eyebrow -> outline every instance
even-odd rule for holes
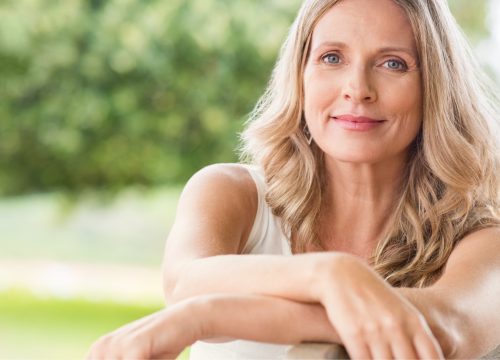
[[[393,46],[386,46],[388,47],[383,47],[376,50],[381,53],[390,52],[404,52],[414,57],[418,56],[417,55],[414,50],[410,49],[412,48]],[[326,41],[321,43],[311,51],[315,52],[319,49],[329,46],[329,47],[334,46],[332,47],[345,48],[349,46],[347,44],[343,42]]]

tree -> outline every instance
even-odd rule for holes
[[[235,150],[243,123],[266,85],[280,45],[300,4],[300,0],[168,0],[53,1],[31,0],[5,0],[0,5],[0,138],[0,194],[15,194],[36,191],[64,190],[76,193],[85,189],[116,190],[132,184],[155,185],[171,182],[183,182],[198,169],[209,163],[236,160]],[[485,1],[454,0],[450,3],[458,17],[472,33],[484,34],[483,20],[486,7]]]

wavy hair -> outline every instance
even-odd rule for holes
[[[428,286],[437,279],[457,242],[469,233],[483,228],[500,225],[500,148],[495,136],[500,136],[498,98],[494,97],[493,87],[483,73],[463,35],[450,12],[445,0],[392,0],[405,11],[413,28],[421,67],[423,94],[423,125],[412,145],[399,200],[394,206],[390,229],[377,246],[371,260],[375,270],[393,286],[419,287]],[[341,0],[305,0],[288,34],[266,90],[251,114],[246,128],[242,134],[241,160],[262,166],[267,185],[266,200],[275,215],[281,218],[283,230],[289,235],[293,252],[303,252],[310,247],[322,249],[318,235],[319,214],[325,205],[324,197],[327,181],[323,152],[314,144],[309,145],[303,131],[303,75],[308,56],[313,29],[324,13]]]

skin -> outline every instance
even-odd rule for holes
[[[404,12],[390,0],[374,1],[351,0],[340,2],[322,17],[314,30],[311,42],[311,49],[304,73],[304,89],[305,95],[304,112],[307,124],[315,142],[326,154],[326,168],[332,179],[327,194],[330,206],[323,213],[323,245],[328,249],[353,250],[363,257],[367,257],[383,236],[407,158],[408,147],[415,138],[421,127],[422,117],[422,93],[418,57],[412,27]],[[330,117],[343,114],[359,115],[386,121],[380,126],[367,132],[356,132],[344,129]]]
[[[199,339],[218,341],[231,338],[290,344],[306,341],[343,342],[352,358],[406,358],[479,357],[497,345],[500,326],[500,230],[492,228],[475,232],[462,239],[452,253],[442,276],[434,285],[424,289],[393,289],[370,268],[366,258],[383,233],[410,144],[420,129],[422,97],[413,36],[403,13],[389,0],[344,0],[326,13],[314,29],[311,53],[306,66],[304,78],[306,120],[317,145],[325,151],[328,171],[332,179],[329,189],[330,205],[323,216],[321,241],[332,251],[287,257],[268,255],[239,255],[251,231],[257,207],[257,192],[252,179],[245,168],[235,164],[221,164],[208,167],[195,174],[185,187],[179,203],[176,218],[167,242],[164,261],[164,289],[169,308],[137,321],[99,339],[89,351],[88,358],[175,358],[184,347]],[[354,113],[387,120],[373,131],[350,133],[331,122],[328,115],[332,112]],[[408,67],[406,72],[395,71],[386,61],[404,60]],[[322,54],[337,51],[340,59],[329,57],[327,63],[320,61]],[[381,47],[403,47],[409,51],[382,52]],[[348,44],[341,47],[321,46],[324,41]],[[391,18],[390,24],[376,20]]]

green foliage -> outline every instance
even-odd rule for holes
[[[268,79],[280,45],[299,5],[301,0],[151,0],[147,1],[129,0],[3,0],[0,6],[0,194],[15,194],[35,191],[64,190],[75,193],[86,189],[117,190],[129,185],[156,185],[168,182],[183,182],[196,170],[209,163],[237,160],[234,151],[243,122],[263,90]],[[470,29],[482,28],[481,20],[486,8],[486,1],[450,0],[452,7]]]
[[[453,13],[455,18],[467,35],[468,38],[474,43],[478,42],[488,34],[488,28],[485,20],[488,10],[488,0],[476,0],[472,1],[468,0],[448,0],[450,8]]]
[[[41,298],[23,291],[0,292],[0,336],[1,340],[0,359],[80,359],[84,357],[91,344],[101,336],[127,323],[154,312],[162,308],[161,304],[147,306],[106,302],[96,302],[80,299],[73,299]]]
[[[85,189],[111,189],[133,184],[156,184],[184,180],[197,169],[208,163],[235,160],[236,133],[262,91],[269,76],[278,48],[293,15],[293,2],[202,0],[138,1],[134,0],[96,1],[72,0],[65,1],[11,0],[0,3],[0,75],[2,79],[0,91],[0,189],[4,194],[61,189],[73,191]]]

